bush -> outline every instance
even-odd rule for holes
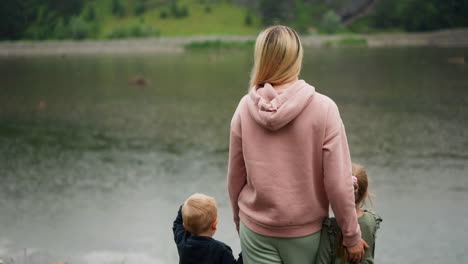
[[[70,37],[69,31],[64,23],[62,18],[59,18],[54,28],[53,37],[53,38],[58,39],[66,39]]]
[[[212,41],[204,41],[200,42],[196,41],[184,45],[184,48],[188,50],[196,50],[215,49],[238,49],[251,48],[255,45],[254,41],[236,42],[226,42],[219,40],[216,40]]]
[[[307,33],[308,27],[310,26],[311,22],[311,11],[309,5],[308,5],[302,1],[298,1],[296,0],[295,3],[295,11],[294,9],[295,17],[295,21],[294,25],[296,30],[300,33]]]
[[[340,26],[341,19],[334,11],[330,10],[324,15],[322,23],[322,29],[325,33],[330,34],[336,33],[339,30]]]
[[[244,24],[248,26],[251,26],[253,22],[252,16],[249,11],[248,14],[247,12],[244,20]]]
[[[135,7],[134,11],[136,16],[143,14],[146,10],[145,4],[143,3],[144,2],[138,1],[135,6]]]
[[[364,38],[350,37],[346,37],[338,40],[331,40],[326,42],[325,45],[328,46],[367,46],[367,40]]]
[[[205,6],[205,10],[204,8],[205,13],[211,13],[212,10],[210,6]]]
[[[56,14],[45,6],[37,7],[37,13],[35,18],[32,22],[30,26],[28,26],[24,33],[24,37],[27,39],[42,40],[53,38],[52,34],[56,24],[57,19]]]
[[[361,18],[351,24],[347,27],[351,32],[368,34],[370,33],[374,33],[378,31],[373,25],[375,18],[374,16],[368,16]]]
[[[260,16],[262,20],[262,23],[266,26],[281,23],[287,22],[288,18],[288,14],[292,11],[288,0],[277,0],[273,1],[269,0],[258,0],[258,4],[260,12]]]
[[[121,17],[125,15],[125,11],[124,8],[121,3],[120,0],[112,0],[112,4],[111,8],[112,14],[116,15]]]
[[[462,0],[401,0],[378,0],[376,4],[374,23],[375,27],[389,29],[404,29],[410,31],[421,31],[434,30],[443,28],[460,27],[464,27],[468,26],[468,4]]]
[[[94,21],[96,18],[96,14],[94,6],[91,5],[87,7],[85,14],[85,16],[84,16],[87,21]]]
[[[24,34],[25,39],[42,40],[49,38],[50,37],[50,33],[48,28],[44,26],[34,25],[29,27],[28,27]]]
[[[181,8],[180,11],[179,17],[185,17],[189,15],[189,11],[187,6],[185,6]]]
[[[186,6],[180,7],[178,6],[176,2],[173,2],[170,7],[170,11],[171,15],[177,18],[182,18],[188,16],[189,14],[188,8]]]
[[[172,2],[172,4],[170,6],[170,12],[172,16],[177,16],[179,11],[178,12],[178,7],[176,2]]]
[[[70,20],[68,27],[69,31],[69,35],[72,39],[76,39],[79,40],[84,39],[88,37],[90,33],[90,28],[86,21],[80,17],[72,17]]]
[[[138,38],[151,37],[158,37],[161,33],[156,29],[151,26],[146,24],[135,23],[133,24],[129,24],[121,25],[115,28],[111,33],[107,35],[107,38],[112,39]]]
[[[160,18],[162,19],[166,19],[168,17],[168,13],[164,10],[160,12]]]

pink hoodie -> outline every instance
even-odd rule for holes
[[[241,99],[231,122],[228,176],[228,188],[235,222],[238,229],[240,220],[250,229],[259,234],[276,237],[300,237],[312,234],[321,230],[323,220],[328,216],[330,203],[343,233],[345,246],[353,246],[358,242],[361,236],[355,210],[353,185],[351,175],[351,161],[344,127],[336,104],[329,98],[317,92],[303,80],[298,80],[281,92],[276,91],[269,83],[262,87],[253,89]]]

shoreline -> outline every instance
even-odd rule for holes
[[[165,37],[146,39],[104,40],[60,40],[38,41],[6,41],[0,42],[0,57],[21,56],[58,55],[107,54],[127,54],[150,53],[181,53],[185,50],[184,46],[196,42],[204,42],[215,41],[240,43],[250,41],[255,41],[256,36],[192,36],[188,37]],[[339,44],[340,40],[353,39],[363,40],[363,45],[371,48],[382,47],[468,47],[468,28],[462,28],[458,29],[452,29],[429,32],[413,33],[387,33],[365,34],[313,35],[301,36],[301,40],[304,47],[347,46]]]

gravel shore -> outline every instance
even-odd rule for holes
[[[226,42],[242,42],[255,40],[255,36],[194,36],[192,37],[166,37],[150,39],[113,40],[55,41],[28,41],[0,42],[0,57],[15,56],[61,55],[72,54],[106,54],[147,53],[179,53],[184,51],[184,45],[194,42],[211,41],[219,40]],[[464,28],[421,33],[384,33],[368,35],[357,34],[345,35],[314,35],[301,37],[302,42],[305,47],[316,47],[328,45],[341,39],[350,38],[366,39],[368,47],[426,46],[443,47],[468,47],[468,29]]]

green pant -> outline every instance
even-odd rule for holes
[[[243,260],[247,264],[273,264],[277,263],[292,264],[311,264],[315,263],[316,256],[318,251],[320,239],[320,231],[304,237],[291,238],[271,237],[261,235],[254,232],[248,228],[241,222],[240,225],[240,237]]]

